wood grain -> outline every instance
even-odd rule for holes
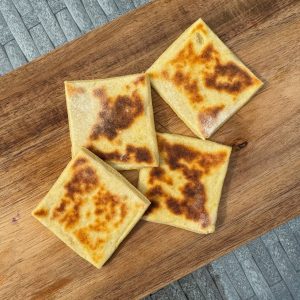
[[[194,270],[295,216],[300,214],[300,141],[299,137],[300,123],[299,101],[300,87],[299,41],[300,37],[300,2],[291,0],[242,0],[226,1],[158,0],[82,37],[27,65],[0,79],[0,233],[0,299],[58,299],[130,299],[139,298]],[[103,269],[97,270],[79,257],[29,215],[31,211],[50,188],[70,158],[70,145],[63,85],[63,80],[102,78],[144,71],[180,33],[199,17],[203,18],[211,27],[266,84],[255,98],[232,118],[211,139],[235,146],[224,188],[219,213],[217,230],[215,234],[203,236],[163,225],[141,222],[137,225]],[[153,93],[156,127],[158,131],[193,135],[154,91]],[[134,182],[137,176],[135,172],[127,172],[126,176]]]

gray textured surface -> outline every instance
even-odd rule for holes
[[[205,298],[205,299],[212,300],[217,299],[222,299],[222,298],[219,291],[216,286],[210,274],[207,269],[207,266],[203,268],[199,269],[194,272],[193,273],[194,280],[195,280]]]
[[[48,35],[55,47],[59,46],[66,42],[67,40],[58,22],[50,8],[48,4],[45,0],[31,0],[33,6],[37,15],[38,15],[40,21]]]
[[[40,22],[38,15],[37,15],[33,9],[29,12],[22,16],[23,21],[27,29],[30,29],[35,26],[39,24]]]
[[[262,273],[269,286],[271,286],[275,284],[280,281],[281,281],[281,277],[270,255],[270,254],[261,239],[262,238],[258,238],[258,239],[249,244],[249,248],[254,259],[258,267]]]
[[[220,261],[216,261],[211,263],[208,267],[208,269],[216,284],[222,296],[228,299],[235,300],[241,299],[233,285],[230,280],[230,279],[227,274],[226,271]]]
[[[132,0],[116,0],[113,2],[115,2],[119,10],[122,14],[127,12],[135,8],[134,3],[133,4]]]
[[[9,41],[14,39],[14,37],[9,28],[1,12],[0,13],[0,44],[3,45],[7,43]]]
[[[280,243],[276,236],[275,231],[268,233],[262,237],[263,241],[268,249],[280,274],[285,282],[291,293],[295,299],[300,299],[300,274],[296,272],[286,253]]]
[[[231,281],[235,287],[237,292],[241,298],[241,299],[245,299],[249,298],[254,295],[253,289],[252,288],[248,280],[245,275],[245,274],[234,253],[231,253],[221,258],[220,257],[220,261],[229,276],[231,280]]]
[[[271,287],[271,290],[276,300],[289,300],[293,299],[290,292],[287,287],[283,280],[279,282]]]
[[[54,47],[44,28],[41,24],[39,24],[29,30],[33,39],[41,55],[45,54],[53,49],[54,49]]]
[[[241,265],[244,272],[249,282],[253,289],[255,294],[257,295],[259,299],[266,299],[271,300],[273,297],[272,293],[266,281],[258,267],[253,259],[251,254],[247,246],[242,246],[234,252],[238,260]]]
[[[0,9],[5,20],[10,30],[13,35],[19,46],[22,50],[25,56],[29,61],[39,56],[40,54],[31,37],[20,15],[11,0],[0,0]]]
[[[47,1],[49,5],[49,6],[54,14],[55,14],[59,11],[66,7],[66,5],[64,1],[65,0],[47,0]]]
[[[181,300],[190,299],[195,300],[214,299],[245,299],[249,300],[264,299],[276,299],[281,300],[300,299],[300,216],[274,230],[227,255],[169,285],[146,298],[148,300],[154,299],[165,300]],[[102,25],[124,13],[148,2],[148,0],[0,0],[0,76],[20,66],[38,56],[42,55],[63,44],[98,26]]]
[[[98,0],[101,6],[109,21],[114,19],[120,15],[121,14],[116,5],[114,1],[106,0],[102,0],[100,1]]]
[[[205,298],[194,279],[192,274],[189,274],[185,276],[178,281],[184,293],[189,300],[205,300]]]
[[[82,0],[65,0],[66,5],[72,16],[76,22],[82,33],[85,33],[89,31],[93,28],[93,25],[81,1]]]
[[[13,68],[17,68],[21,66],[26,63],[27,63],[27,61],[23,53],[18,44],[15,40],[13,40],[6,43],[4,47],[8,57],[13,67]]]
[[[96,0],[82,0],[84,6],[88,15],[92,22],[95,27],[100,26],[106,23],[108,20],[105,14],[98,1]]]
[[[287,255],[297,271],[300,271],[300,245],[297,241],[296,238],[290,228],[288,224],[285,224],[274,230],[276,234],[277,235],[282,246],[287,254]]]
[[[2,46],[0,46],[0,75],[5,75],[3,74],[7,73],[13,69],[13,68],[7,56],[7,55]]]
[[[81,34],[80,30],[72,17],[68,9],[67,8],[58,12],[56,15],[58,21],[68,41],[70,41],[80,36]]]
[[[180,284],[178,282],[174,282],[172,283],[165,288],[167,288],[167,292],[170,299],[175,300],[185,300],[187,299],[182,289],[181,288]]]

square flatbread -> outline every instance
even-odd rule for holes
[[[49,229],[78,254],[85,259],[98,268],[102,266],[112,254],[142,216],[150,203],[146,198],[116,171],[89,151],[82,148],[67,166],[43,200],[38,205],[31,214]]]
[[[170,225],[199,233],[210,233],[214,231],[217,217],[217,212],[223,183],[227,170],[231,147],[195,138],[171,134],[158,134],[158,141],[160,156],[160,166],[155,168],[147,168],[140,170],[139,181],[139,189],[152,203],[146,213],[144,218],[149,221]]]
[[[211,30],[200,18],[184,32],[155,62],[147,71],[150,77],[151,84],[175,112],[196,135],[203,139],[210,137],[219,127],[247,102],[254,93],[262,86],[262,82],[247,68],[243,64]]]
[[[81,147],[85,147],[113,166],[116,169],[137,169],[142,167],[157,166],[158,160],[158,154],[153,115],[150,84],[147,74],[137,74],[107,79],[76,81],[69,81],[65,82],[65,86],[68,114],[73,157],[78,152]]]

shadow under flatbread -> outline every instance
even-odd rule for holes
[[[248,143],[246,140],[238,140],[231,144],[232,148],[232,152],[229,163],[228,168],[228,170],[225,178],[221,196],[218,212],[217,222],[216,223],[216,230],[224,224],[226,220],[227,207],[227,203],[230,196],[230,190],[232,179],[236,169],[239,158],[246,147],[247,147]]]
[[[129,240],[137,231],[142,230],[142,227],[145,226],[146,222],[147,221],[141,220],[140,219],[137,223],[128,234],[120,244],[116,250],[113,253],[109,259],[105,264],[104,266],[109,265],[115,258],[121,250],[125,247]]]
[[[120,174],[126,178],[133,186],[137,188],[139,172],[138,170],[123,170],[125,171],[120,171]]]

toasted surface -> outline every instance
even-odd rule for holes
[[[72,147],[72,155],[74,156],[82,146],[88,149],[110,164],[117,169],[136,169],[148,166],[156,166],[158,162],[158,155],[153,116],[150,84],[148,76],[144,74],[131,75],[106,79],[77,81],[69,81],[65,82],[65,86],[70,132]]]
[[[245,104],[256,91],[262,86],[262,82],[247,68],[243,64],[211,30],[200,18],[186,30],[155,62],[147,71],[150,77],[151,83],[160,95],[195,134],[201,138],[206,138],[213,134],[226,120]]]
[[[217,216],[217,212],[223,184],[227,169],[229,158],[231,151],[231,147],[195,138],[171,134],[163,134],[157,133],[160,156],[160,166],[153,168],[147,168],[140,170],[139,181],[139,189],[151,201],[151,205],[146,212],[144,218],[149,221],[170,225],[199,233],[210,233],[214,231]]]
[[[55,234],[78,254],[95,266],[99,268],[103,265],[130,231],[146,210],[150,203],[147,199],[116,171],[89,151],[82,148],[67,166],[43,200],[38,205],[31,214]]]

